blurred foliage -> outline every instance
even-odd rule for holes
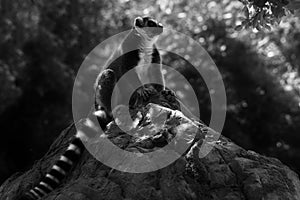
[[[266,29],[270,31],[272,26],[270,25],[279,24],[283,16],[285,16],[291,13],[299,15],[300,7],[300,0],[239,0],[245,5],[242,11],[244,16],[240,18],[242,22],[240,25],[236,26],[236,30],[240,30],[244,27],[246,28],[250,27],[254,28],[258,30]]]
[[[254,150],[260,153],[278,158],[295,170],[300,171],[300,134],[300,59],[300,20],[292,16],[285,17],[280,9],[291,10],[290,5],[298,5],[296,0],[287,2],[278,0],[262,1],[198,0],[159,0],[139,1],[119,0],[115,1],[101,0],[88,0],[22,1],[0,0],[0,7],[0,108],[1,130],[0,180],[3,180],[13,172],[26,169],[37,159],[43,155],[53,140],[72,120],[71,98],[74,79],[79,67],[88,53],[99,43],[112,35],[128,29],[134,17],[138,15],[152,15],[169,28],[184,33],[200,43],[213,59],[222,74],[226,89],[228,103],[227,108],[227,117],[223,133],[237,143],[245,148]],[[210,114],[210,93],[202,78],[195,73],[189,62],[167,51],[164,55],[164,64],[174,67],[188,79],[198,97],[202,120],[209,124]],[[245,20],[253,29],[235,28],[242,23],[246,26]],[[185,86],[177,93],[184,99],[188,98],[184,94]],[[91,64],[90,72],[95,74],[100,70]],[[257,31],[258,27],[267,29],[270,25],[271,31]],[[114,49],[110,45],[106,55]],[[175,84],[170,77],[170,85]]]

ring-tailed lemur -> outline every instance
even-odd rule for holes
[[[97,97],[96,100],[96,110],[102,110],[103,118],[100,112],[98,116],[104,119],[98,121],[103,129],[106,123],[102,124],[104,122],[111,121],[112,117],[111,114],[112,110],[111,105],[111,99],[112,93],[117,81],[126,73],[133,68],[135,73],[127,73],[131,75],[115,88],[116,90],[117,97],[113,99],[115,105],[122,103],[123,97],[126,96],[128,91],[137,89],[135,85],[143,85],[142,82],[150,82],[155,83],[161,86],[158,90],[163,90],[165,86],[162,70],[161,59],[159,52],[156,47],[155,43],[158,37],[163,31],[163,26],[155,20],[148,17],[136,17],[133,28],[125,38],[122,43],[109,60],[107,61],[106,68],[97,78],[95,85],[95,89]],[[149,90],[143,88],[141,96],[147,98]]]
[[[119,47],[108,61],[103,72],[99,74],[95,83],[95,106],[96,112],[92,113],[97,116],[97,119],[103,131],[112,119],[111,98],[113,89],[115,86],[117,81],[128,71],[135,68],[135,74],[131,77],[135,80],[128,80],[126,83],[119,86],[118,98],[122,98],[122,92],[129,91],[125,89],[133,86],[131,81],[136,81],[140,82],[145,79],[152,82],[161,84],[161,89],[164,89],[164,80],[161,67],[161,57],[155,45],[157,38],[163,31],[163,26],[155,20],[148,17],[136,17],[133,28],[124,39]],[[81,155],[85,148],[81,140],[82,136],[86,137],[85,130],[89,129],[89,123],[83,123],[83,128],[77,132],[72,141],[65,152],[53,166],[51,169],[39,183],[18,200],[32,200],[40,199],[55,189],[67,175]],[[142,90],[142,97],[147,96],[147,89]],[[151,63],[155,63],[159,65],[151,65]],[[96,123],[94,120],[92,123]]]

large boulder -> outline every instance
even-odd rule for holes
[[[58,188],[45,197],[46,200],[122,200],[182,200],[186,199],[229,200],[255,200],[262,199],[267,200],[286,199],[295,200],[300,199],[300,182],[297,174],[291,170],[277,159],[260,155],[252,151],[245,150],[206,126],[201,122],[188,118],[176,109],[179,105],[174,103],[170,105],[163,103],[165,99],[160,99],[156,102],[149,103],[145,106],[137,107],[133,114],[133,123],[127,124],[125,119],[117,119],[109,125],[107,131],[100,136],[105,137],[121,149],[127,152],[145,154],[150,152],[161,151],[161,156],[167,151],[172,154],[164,154],[178,157],[175,161],[159,170],[151,157],[146,157],[144,164],[132,163],[131,169],[154,169],[144,173],[129,173],[110,168],[97,160],[88,151],[84,152],[79,162]],[[58,139],[54,142],[45,156],[35,163],[32,169],[24,173],[17,173],[5,181],[0,188],[0,199],[6,200],[15,199],[38,183],[41,178],[64,151],[77,129],[72,125],[62,132]],[[96,147],[101,150],[95,141],[90,148]],[[124,126],[130,134],[125,133],[120,127]],[[119,164],[126,163],[129,159],[125,158]],[[211,148],[210,152],[206,156],[204,151]],[[123,168],[118,168],[126,172],[127,165]],[[116,112],[123,112],[122,108]],[[98,151],[100,155],[102,151]]]

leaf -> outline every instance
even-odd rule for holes
[[[243,26],[241,25],[239,25],[235,27],[235,30],[238,31],[242,30]]]
[[[246,18],[249,19],[249,11],[247,6],[246,6],[243,8],[243,12]]]
[[[256,14],[253,19],[253,24],[252,25],[254,29],[258,24],[259,15],[257,14]]]
[[[264,18],[264,12],[266,11],[261,11],[259,14],[260,19],[259,19],[261,23],[264,23],[265,19]]]
[[[245,24],[245,29],[247,29],[251,26],[251,22],[249,20],[248,23]]]
[[[275,20],[271,18],[267,18],[266,21],[266,23],[268,23],[272,25],[276,24],[275,23]]]
[[[257,24],[255,28],[259,31],[261,31],[261,29],[260,24]]]
[[[269,31],[271,31],[271,27],[269,25],[265,24],[263,24],[264,28],[265,28]]]
[[[244,25],[248,23],[249,21],[248,20],[244,20],[243,22],[242,20],[242,25]]]

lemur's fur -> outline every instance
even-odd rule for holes
[[[132,77],[135,80],[130,80],[120,86],[118,94],[119,94],[118,98],[122,98],[122,91],[128,91],[128,87],[132,87],[131,81],[143,82],[140,80],[148,80],[149,82],[160,83],[162,87],[159,89],[164,89],[164,81],[161,68],[161,58],[155,44],[158,35],[162,33],[163,29],[162,25],[156,21],[148,17],[139,17],[135,19],[133,28],[125,38],[119,47],[108,61],[102,73],[97,78],[95,85],[95,102],[96,112],[94,113],[97,117],[101,127],[104,130],[109,122],[112,120],[111,95],[117,81],[129,70],[135,67],[135,72]],[[82,136],[84,136],[86,130],[90,128],[88,123],[83,123],[83,129],[78,131],[64,153],[51,169],[39,183],[18,200],[33,200],[40,199],[58,187],[61,182],[68,174],[71,169],[76,163],[85,148],[81,140]],[[142,91],[141,97],[144,97],[148,95],[146,89]],[[125,54],[122,52],[127,52],[129,47],[131,51]],[[156,63],[155,65],[151,65],[151,63]]]

